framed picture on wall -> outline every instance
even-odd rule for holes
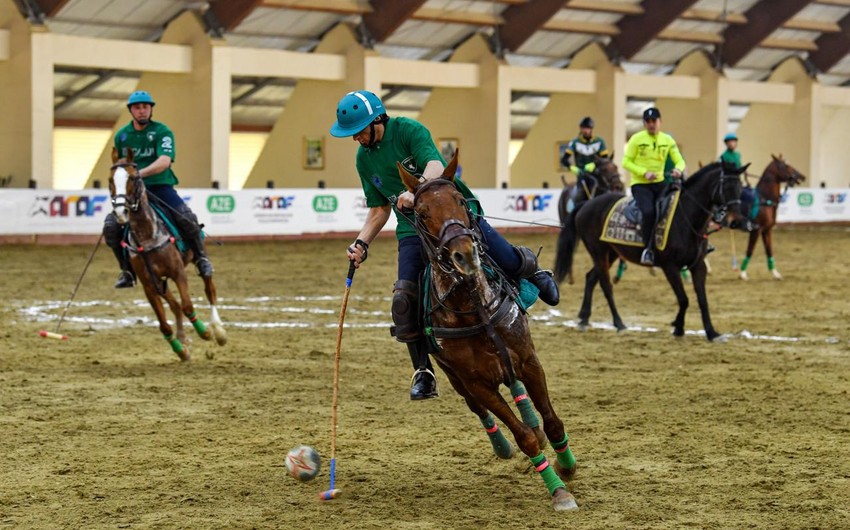
[[[302,159],[303,169],[324,169],[324,137],[305,137],[303,139]]]
[[[456,138],[440,138],[438,141],[438,147],[443,158],[448,162],[453,158],[459,146],[459,140]]]
[[[570,170],[568,166],[563,166],[562,161],[564,154],[566,151],[570,141],[557,141],[555,144],[555,153],[556,157],[555,164],[556,171],[566,172]]]

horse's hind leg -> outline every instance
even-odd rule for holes
[[[779,272],[775,265],[775,261],[772,250],[772,230],[769,228],[762,232],[762,237],[767,257],[767,262],[768,268],[775,280],[781,280],[782,276]]]
[[[673,290],[678,302],[679,310],[674,320],[671,324],[674,328],[673,335],[679,337],[684,336],[684,328],[685,316],[689,303],[687,295],[684,288],[680,270],[676,265],[668,265],[663,268],[666,277]],[[694,283],[696,286],[696,281],[694,278]]]
[[[197,315],[194,308],[188,288],[188,281],[182,268],[181,268],[173,281],[177,286],[180,297],[182,312],[189,320],[200,337],[205,340],[211,340],[212,334],[205,324]]]
[[[221,346],[225,345],[227,341],[227,335],[224,326],[217,309],[217,294],[215,285],[212,277],[204,277],[203,280],[207,299],[211,305],[211,325],[213,334],[217,344]]]
[[[611,282],[609,270],[612,262],[612,258],[617,255],[613,252],[600,260],[596,260],[596,269],[598,272],[598,281],[611,311],[614,325],[618,331],[627,329],[619,314],[614,301],[613,291],[613,287]]]
[[[757,242],[759,234],[762,231],[760,230],[749,232],[749,235],[747,247],[746,254],[741,263],[740,268],[740,278],[743,280],[749,280],[748,275],[746,271],[747,268]]]
[[[692,270],[693,282],[694,289],[696,293],[699,306],[707,339],[711,342],[721,335],[713,326],[711,321],[706,292],[705,287],[707,272],[703,262],[698,262]]]
[[[184,344],[188,344],[188,340],[185,332],[182,309],[181,305],[174,296],[170,289],[166,285],[163,297],[166,299],[175,318],[176,335],[179,341]]]
[[[542,451],[533,430],[519,420],[497,390],[480,381],[469,383],[466,387],[475,400],[494,413],[511,431],[521,450],[528,456],[543,480],[552,498],[553,507],[557,511],[577,509],[577,505],[574,498],[567,490],[562,480],[548,462],[545,455]]]
[[[580,320],[579,324],[580,330],[586,330],[589,324],[589,318],[591,314],[593,291],[598,281],[598,277],[599,275],[595,264],[586,274],[586,280],[583,301],[578,315]]]

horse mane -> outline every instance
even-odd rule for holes
[[[699,183],[702,178],[707,174],[711,173],[718,168],[722,166],[722,163],[718,161],[714,161],[698,169],[699,170],[684,181],[684,187],[688,188]]]

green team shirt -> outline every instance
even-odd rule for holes
[[[419,178],[430,160],[438,160],[446,164],[434,143],[430,133],[424,125],[412,119],[401,117],[394,117],[387,122],[382,140],[372,148],[360,146],[356,159],[356,166],[366,198],[367,207],[379,207],[395,203],[398,196],[407,190],[398,173],[397,162],[402,164],[411,174]],[[396,237],[400,239],[416,235],[414,228],[407,218],[396,213],[397,222]],[[474,200],[469,202],[470,209],[477,214],[483,214],[477,200],[472,192],[457,176],[455,182],[458,189],[465,198]]]
[[[573,164],[583,171],[586,165],[595,162],[594,155],[605,156],[609,155],[605,141],[600,137],[592,137],[589,141],[580,136],[573,139],[569,142],[565,151],[565,155],[562,161],[562,165],[567,166],[564,162],[569,160],[569,157],[574,157],[575,164]]]
[[[173,132],[163,123],[152,121],[141,131],[135,130],[132,120],[115,134],[114,145],[118,152],[120,157],[126,157],[128,148],[133,149],[134,159],[140,169],[147,167],[162,155],[170,156],[172,163],[175,159],[175,145]],[[144,177],[145,186],[162,185],[176,185],[179,181],[170,166],[161,173]]]
[[[651,183],[644,176],[646,172],[653,172],[660,176],[664,175],[668,157],[673,162],[673,167],[682,171],[686,168],[686,164],[673,137],[661,131],[655,136],[649,134],[645,129],[636,133],[630,138],[626,148],[623,160],[623,165],[631,174],[631,184],[646,184]]]
[[[741,167],[741,156],[739,152],[727,149],[721,155],[720,160],[729,164],[733,164],[737,167]]]

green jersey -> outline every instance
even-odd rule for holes
[[[562,159],[562,166],[569,167],[570,158],[574,156],[575,162],[575,166],[580,170],[586,170],[589,164],[594,164],[596,155],[601,157],[608,156],[608,150],[604,140],[600,137],[592,137],[589,141],[580,135],[569,142]],[[592,172],[592,169],[587,170]]]
[[[729,164],[733,164],[737,167],[741,167],[741,156],[739,152],[727,149],[721,154],[720,160]]]
[[[430,133],[424,125],[412,119],[401,117],[395,117],[386,122],[383,139],[372,148],[360,146],[356,159],[356,166],[366,198],[366,205],[371,208],[395,204],[398,196],[407,190],[398,173],[397,161],[413,175],[420,178],[429,160],[437,160],[446,163],[434,143]],[[408,218],[396,214],[397,221],[396,236],[399,240],[403,238],[417,235]],[[465,198],[474,200],[469,202],[470,209],[477,214],[483,214],[473,192],[456,176],[455,182],[458,189]]]
[[[167,126],[159,122],[151,121],[142,131],[136,131],[132,121],[117,132],[113,143],[118,152],[120,157],[126,157],[128,147],[133,150],[134,160],[141,170],[150,165],[162,155],[170,156],[172,163],[175,159],[175,145],[173,133]],[[176,185],[179,181],[170,166],[166,170],[158,174],[144,177],[145,186],[162,185]]]

